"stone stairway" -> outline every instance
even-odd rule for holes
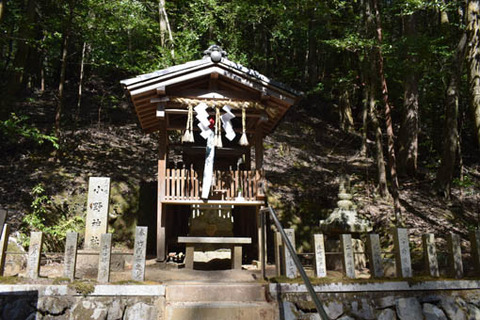
[[[278,319],[277,306],[275,302],[268,302],[266,294],[266,285],[254,283],[221,283],[197,282],[195,283],[171,283],[166,286],[166,304],[164,318],[166,320],[205,320],[216,319],[214,320],[252,319],[273,320]]]

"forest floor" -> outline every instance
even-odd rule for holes
[[[131,108],[124,97],[116,108],[104,112],[93,106],[82,111],[77,125],[72,119],[66,120],[60,150],[39,146],[22,138],[15,143],[1,142],[2,154],[0,161],[0,206],[9,211],[8,221],[14,230],[19,230],[24,214],[31,211],[32,188],[41,182],[45,186],[45,194],[51,198],[55,209],[67,214],[85,214],[85,207],[88,176],[109,176],[117,189],[112,200],[111,220],[118,221],[112,224],[117,231],[129,223],[138,210],[140,200],[135,195],[140,186],[156,182],[157,164],[157,134],[144,135]],[[369,219],[381,237],[385,250],[391,249],[392,237],[389,231],[393,224],[393,200],[379,197],[375,189],[376,173],[375,164],[372,159],[374,145],[369,143],[369,157],[360,156],[361,136],[355,133],[344,132],[331,122],[319,117],[312,107],[304,106],[293,108],[272,134],[265,139],[265,168],[268,181],[269,200],[281,216],[284,227],[294,226],[297,233],[297,245],[300,251],[308,252],[310,248],[309,240],[312,233],[318,229],[319,220],[326,218],[336,206],[339,178],[340,174],[349,174],[351,181],[354,201],[360,216]],[[451,199],[447,201],[434,192],[435,166],[420,166],[418,178],[400,179],[400,194],[403,221],[415,243],[420,245],[421,233],[434,233],[439,239],[440,248],[445,245],[443,239],[448,232],[455,232],[461,236],[464,249],[468,251],[468,233],[479,225],[480,205],[480,164],[479,155],[473,155],[474,161],[463,163],[467,184],[454,183]],[[18,114],[27,114],[30,118],[27,123],[50,131],[56,103],[52,95],[46,93],[41,96],[36,94],[29,102],[19,103],[16,108]],[[414,245],[412,255],[421,255],[421,247]]]

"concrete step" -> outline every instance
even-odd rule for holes
[[[254,283],[243,284],[239,283],[230,284],[224,283],[185,283],[181,284],[170,284],[166,286],[166,302],[224,302],[228,301],[235,302],[266,302],[266,289],[265,285]]]
[[[164,320],[171,320],[241,320],[250,319],[254,320],[258,319],[265,320],[274,320],[279,318],[275,303],[259,302],[176,302],[168,302],[166,306]]]

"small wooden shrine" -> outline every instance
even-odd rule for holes
[[[300,93],[239,64],[228,60],[225,53],[220,47],[213,45],[205,51],[202,59],[175,66],[121,81],[135,109],[142,128],[146,133],[159,132],[157,223],[157,259],[163,262],[168,252],[181,250],[182,246],[178,241],[178,237],[185,236],[250,237],[253,243],[245,246],[244,259],[257,259],[259,254],[259,233],[258,212],[264,203],[263,140],[276,126],[290,107],[300,99]],[[174,131],[182,133],[182,142],[172,143],[169,133]]]

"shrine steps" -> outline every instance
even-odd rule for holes
[[[182,284],[170,284],[166,286],[166,300],[164,318],[166,320],[191,320],[214,319],[218,320],[249,319],[254,319],[271,320],[278,319],[276,303],[269,301],[266,292],[266,286],[262,284],[252,283],[186,283]]]

